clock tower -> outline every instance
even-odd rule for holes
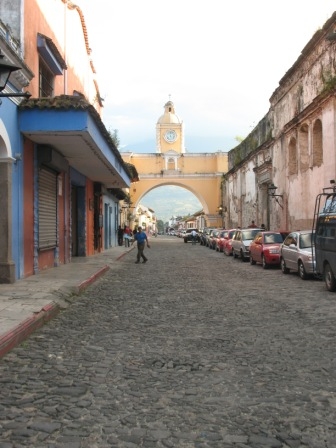
[[[181,154],[185,153],[184,142],[184,134],[183,121],[175,114],[175,110],[173,102],[169,100],[164,106],[164,114],[160,116],[157,122],[156,127],[156,152],[158,153]]]

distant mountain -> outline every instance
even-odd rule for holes
[[[172,186],[164,186],[158,187],[152,190],[141,199],[141,204],[154,210],[156,218],[165,222],[169,220],[173,216],[184,216],[192,215],[196,212],[201,210],[202,206],[198,199],[189,191],[181,187],[170,185]]]
[[[185,142],[186,152],[193,153],[198,153],[215,152],[220,151],[227,152],[239,144],[233,137],[216,137],[191,136],[185,138]],[[147,153],[156,153],[156,144],[155,139],[145,141],[124,146],[119,150],[122,152]]]

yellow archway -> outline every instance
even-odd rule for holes
[[[175,169],[166,169],[166,154],[147,154],[121,153],[125,162],[131,163],[135,166],[139,176],[139,182],[133,183],[130,189],[130,197],[133,207],[136,207],[144,196],[156,187],[172,185],[178,186],[186,189],[195,195],[202,205],[204,214],[208,225],[218,225],[221,219],[218,213],[218,207],[222,205],[221,188],[222,175],[227,171],[227,154],[222,152],[215,153],[186,153],[182,155],[176,154],[176,164]]]
[[[219,206],[223,206],[221,183],[223,174],[228,171],[228,158],[227,153],[220,151],[213,153],[187,153],[184,146],[184,123],[175,112],[175,105],[169,100],[164,106],[164,113],[159,118],[156,125],[156,153],[139,153],[125,152],[121,153],[123,160],[135,166],[140,181],[132,184],[130,190],[130,198],[133,206],[137,205],[143,196],[156,187],[174,185],[187,189],[195,195],[203,206],[203,211],[208,225],[219,225],[223,218],[219,214]]]

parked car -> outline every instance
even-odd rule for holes
[[[200,232],[200,245],[206,246],[207,244],[207,236],[208,236],[210,232],[213,228],[208,227],[204,227]]]
[[[226,232],[228,233],[224,235],[223,242],[223,253],[228,256],[232,255],[232,239],[234,234],[237,229],[230,229]]]
[[[186,229],[186,232],[183,239],[184,239],[184,243],[192,242],[192,231],[194,231],[194,229],[197,233],[196,240],[196,242],[200,242],[200,237],[198,229],[192,228],[188,229]]]
[[[312,230],[306,230],[304,231],[295,231],[290,233],[285,239],[281,246],[280,257],[280,261],[281,269],[284,274],[288,274],[291,270],[299,273],[300,278],[304,280],[313,275],[315,268],[314,241]]]
[[[223,252],[224,243],[225,239],[225,237],[228,233],[228,230],[222,230],[219,234],[216,243],[216,251],[221,252]]]
[[[250,255],[249,250],[250,245],[253,240],[259,231],[263,230],[259,228],[247,228],[245,229],[240,229],[236,230],[232,239],[232,253],[234,258],[240,257],[242,261],[248,260]]]
[[[280,266],[280,251],[281,245],[284,240],[283,234],[279,232],[265,231],[261,232],[258,232],[253,241],[251,242],[249,250],[250,250],[250,264],[253,265],[257,263],[261,263],[264,269],[268,268],[271,265],[276,265]]]
[[[217,250],[217,246],[220,236],[220,235],[223,230],[224,229],[216,229],[212,232],[211,239],[211,243],[209,247],[214,250]]]
[[[210,228],[206,236],[206,241],[205,246],[210,248],[212,244],[213,232],[217,229],[215,228]]]

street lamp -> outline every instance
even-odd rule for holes
[[[269,197],[274,198],[276,202],[280,205],[281,209],[282,208],[284,207],[282,206],[277,198],[279,198],[283,199],[283,195],[275,194],[277,189],[277,188],[272,182],[272,184],[268,186],[268,193]]]
[[[21,66],[17,66],[6,60],[0,50],[0,97],[24,97],[28,98],[32,95],[28,92],[22,93],[2,93],[6,86],[10,76],[12,72],[22,69],[22,67]]]
[[[221,217],[222,225],[223,228],[224,226],[224,218],[223,213],[224,209],[223,211],[223,206],[220,205],[218,208],[218,213]]]

